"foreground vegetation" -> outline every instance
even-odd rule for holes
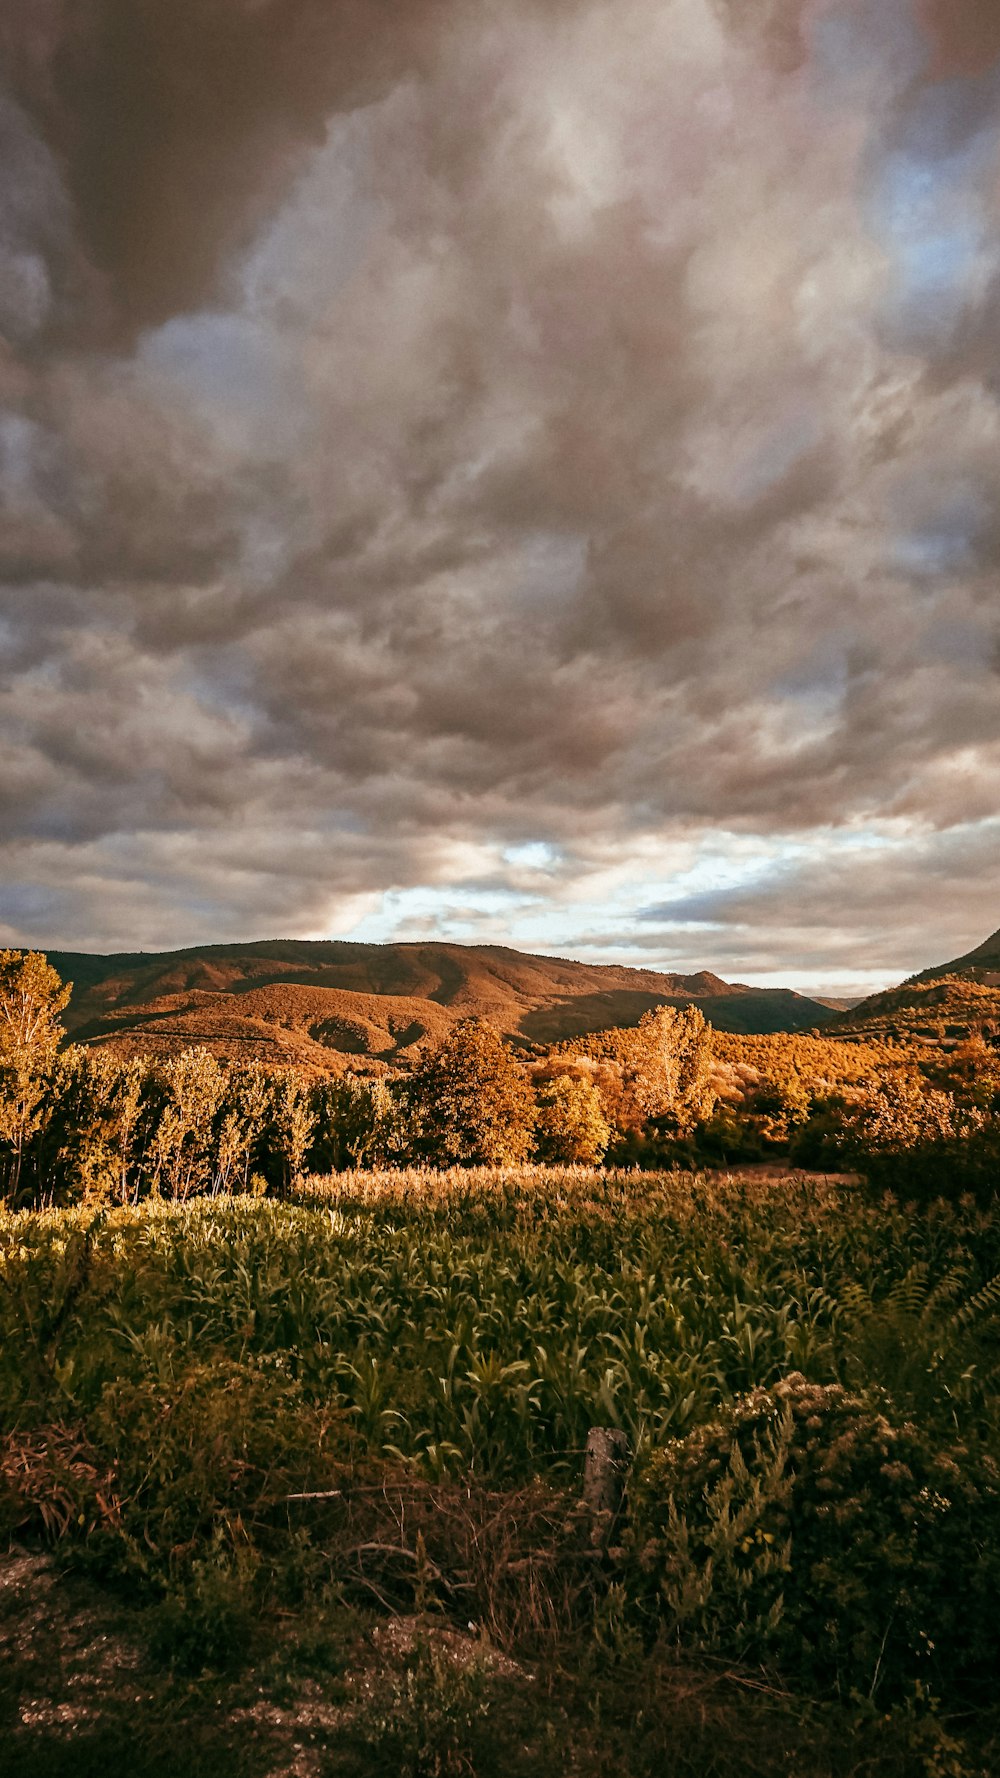
[[[313,1181],[288,1204],[247,1199],[7,1214],[0,1225],[0,1416],[6,1429],[0,1501],[9,1534],[48,1537],[65,1556],[144,1601],[150,1640],[178,1672],[261,1659],[261,1621],[300,1624],[306,1644],[352,1637],[343,1613],[390,1610],[468,1629],[536,1673],[555,1672],[616,1716],[634,1770],[982,1772],[999,1630],[993,1603],[999,1578],[1000,1207],[942,1203],[919,1216],[850,1185],[541,1169],[354,1174]],[[695,1670],[758,1677],[783,1725],[771,1753],[714,1752],[716,1766],[669,1765],[641,1695],[655,1672],[662,1697]],[[456,1710],[471,1736],[496,1687],[436,1666],[433,1640],[407,1658],[398,1681],[414,1710]],[[583,1444],[592,1425],[621,1427],[635,1456],[624,1510],[609,1519],[579,1506]]]

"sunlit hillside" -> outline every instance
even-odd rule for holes
[[[462,1017],[479,1016],[521,1045],[544,1044],[614,1026],[631,1026],[657,1004],[697,1004],[716,1029],[735,1031],[801,1030],[821,1026],[834,1015],[828,1006],[800,994],[727,983],[706,971],[690,976],[529,955],[497,946],[472,947],[439,943],[370,945],[341,942],[267,941],[244,945],[208,946],[172,953],[100,955],[52,952],[51,959],[62,978],[75,984],[65,1021],[73,1040],[163,1056],[199,1043],[216,1053],[340,1072],[345,1066],[375,1072],[416,1055]]]
[[[870,997],[830,1022],[829,1035],[905,1044],[912,1043],[947,1047],[973,1037],[995,1038],[1000,1032],[1000,972],[982,963],[959,961],[921,974],[892,989]],[[973,959],[982,953],[972,952]]]

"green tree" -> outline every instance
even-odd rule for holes
[[[611,1129],[602,1109],[600,1095],[592,1082],[565,1073],[544,1082],[539,1090],[536,1123],[536,1153],[541,1161],[550,1163],[596,1165],[603,1159],[611,1137]]]
[[[44,1125],[48,1109],[48,1087],[65,1032],[60,1019],[71,992],[41,953],[6,950],[0,952],[0,1140],[7,1148],[6,1185],[8,1196],[17,1197],[27,1145]]]
[[[257,1061],[227,1066],[223,1113],[216,1137],[214,1191],[231,1193],[248,1190],[252,1162],[262,1148],[272,1119],[275,1088],[273,1078]]]
[[[382,1079],[350,1075],[322,1082],[315,1091],[314,1102],[317,1115],[317,1126],[312,1145],[312,1161],[318,1171],[339,1171],[353,1167],[377,1167],[409,1160],[410,1132],[407,1126],[407,1108],[401,1094]]]
[[[92,1203],[112,1194],[115,1182],[115,1156],[110,1137],[109,1102],[117,1072],[117,1060],[107,1051],[71,1046],[61,1051],[45,1082],[45,1123],[32,1145],[32,1159],[36,1180],[44,1183],[45,1194],[57,1201],[79,1199]]]
[[[149,1136],[146,1097],[150,1082],[151,1069],[147,1058],[135,1054],[120,1062],[114,1071],[107,1096],[108,1140],[113,1153],[118,1196],[125,1203],[130,1196],[138,1201],[143,1153],[143,1137]]]
[[[506,1165],[524,1162],[530,1153],[535,1112],[534,1097],[524,1069],[518,1065],[495,1028],[477,1018],[462,1019],[416,1070],[409,1087],[419,1131],[418,1144],[423,1156],[439,1165],[466,1164]]]

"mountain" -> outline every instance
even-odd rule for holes
[[[829,1035],[951,1045],[974,1035],[1000,1036],[1000,930],[960,958],[924,970],[895,987],[862,1000],[846,1014],[834,1019],[827,1027]]]
[[[913,979],[919,982],[947,977],[962,976],[992,987],[1000,986],[1000,929],[992,934],[972,951],[948,963],[923,971]]]
[[[500,947],[439,943],[377,944],[272,940],[242,944],[202,946],[176,952],[99,955],[52,951],[48,957],[63,979],[75,984],[64,1020],[74,1041],[163,1054],[198,1043],[216,1051],[326,1070],[350,1067],[374,1071],[414,1057],[464,1016],[479,1015],[528,1049],[615,1025],[636,1025],[644,1012],[661,1003],[698,1005],[718,1029],[734,1032],[796,1031],[825,1025],[833,1015],[828,1005],[792,992],[730,984],[707,972],[688,976],[530,955]]]

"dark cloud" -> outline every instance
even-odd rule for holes
[[[15,99],[24,106],[64,168],[82,241],[94,264],[107,274],[126,325],[155,323],[213,298],[220,262],[271,212],[309,148],[322,142],[328,116],[346,107],[369,103],[415,64],[439,0],[410,0],[388,5],[373,0],[132,0],[7,0],[0,21],[0,53]]]

